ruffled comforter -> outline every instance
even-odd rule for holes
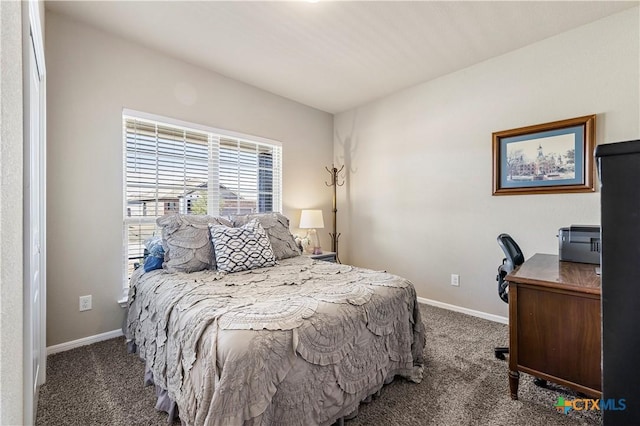
[[[391,274],[314,260],[304,256],[282,260],[274,267],[224,275],[214,271],[169,274],[161,270],[134,274],[130,291],[127,336],[137,347],[157,385],[166,390],[170,398],[177,403],[181,420],[188,425],[326,425],[357,410],[359,403],[398,375],[418,383],[422,378],[422,355],[425,339],[414,288],[409,281]]]

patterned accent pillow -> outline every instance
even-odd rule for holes
[[[243,226],[239,228],[230,228],[225,226],[211,225],[210,228],[218,270],[229,273],[276,265],[276,260],[268,237],[264,229],[257,219],[253,219]]]
[[[157,223],[162,229],[164,256],[163,268],[169,272],[187,272],[187,273],[216,268],[215,258],[209,232],[209,224],[232,226],[231,222],[222,218],[205,215],[176,214],[164,215],[157,219]]]
[[[266,232],[271,243],[274,254],[277,260],[298,256],[302,254],[289,229],[289,219],[280,213],[273,212],[271,213],[266,213],[238,216],[232,218],[234,228],[244,225],[254,218],[258,220]]]

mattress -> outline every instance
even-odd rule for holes
[[[146,273],[138,271],[132,276],[126,332],[128,340],[135,346],[155,384],[177,405],[181,421],[189,425],[329,425],[339,419],[357,412],[359,404],[398,375],[417,383],[422,380],[425,337],[413,285],[406,279],[388,273],[315,260],[304,255],[279,261],[276,266],[229,274],[209,270],[191,273],[168,273],[161,269]]]

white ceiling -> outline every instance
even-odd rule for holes
[[[454,2],[362,2],[226,2],[146,1],[70,2],[48,1],[45,7],[167,54],[276,94],[331,113],[341,112],[407,87],[444,75],[637,5],[639,1],[621,2],[610,1],[514,2],[488,1]]]

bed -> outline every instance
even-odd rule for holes
[[[421,320],[413,285],[405,279],[388,273],[315,260],[298,252],[292,256],[278,259],[274,265],[229,273],[221,272],[220,266],[192,272],[169,271],[167,267],[146,272],[140,267],[131,278],[126,335],[130,348],[138,353],[146,365],[145,381],[155,384],[158,395],[158,408],[170,412],[169,421],[177,414],[184,425],[330,425],[336,421],[356,414],[360,403],[379,391],[397,375],[419,384],[423,374],[424,327]],[[274,247],[279,245],[279,233],[265,225]]]

